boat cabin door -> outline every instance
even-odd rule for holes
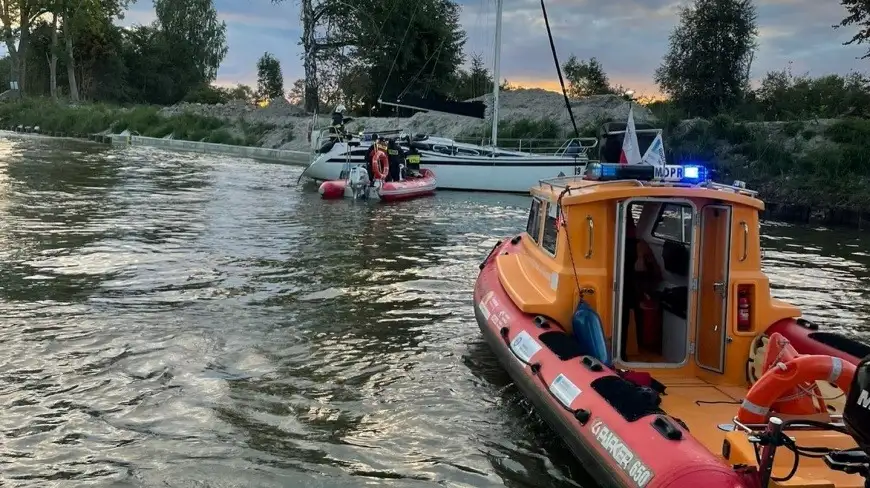
[[[726,205],[706,205],[700,209],[700,234],[698,291],[695,295],[697,300],[696,361],[700,367],[719,373],[724,372],[727,323],[731,237],[731,207]]]

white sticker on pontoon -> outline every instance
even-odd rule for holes
[[[510,347],[517,357],[525,362],[529,362],[530,360],[542,347],[527,331],[522,331],[510,342]]]
[[[563,405],[569,408],[574,400],[581,394],[581,390],[563,374],[560,373],[553,381],[549,388],[555,397],[556,396]]]
[[[482,298],[478,305],[479,309],[487,321],[490,317],[490,312],[488,308],[488,303],[494,295],[494,291],[490,291]]]
[[[614,433],[601,419],[596,418],[591,425],[591,431],[597,441],[608,454],[635,484],[639,488],[644,488],[655,475],[650,468],[643,463],[628,447],[619,436]]]

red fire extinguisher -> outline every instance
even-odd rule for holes
[[[737,326],[738,330],[745,331],[750,330],[750,307],[748,295],[745,290],[740,290],[738,294],[738,303]]]

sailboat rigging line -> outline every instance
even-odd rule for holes
[[[565,102],[573,128],[575,133],[575,137],[579,138],[580,137],[565,86],[552,35],[544,0],[540,1],[547,31],[550,45],[563,94]]]
[[[401,53],[401,49],[397,49],[396,54],[394,57],[390,70],[386,78],[380,94],[378,100],[382,99],[392,73],[394,69],[400,53]],[[410,18],[401,42],[400,47],[404,44],[418,9],[421,2],[417,2]]]
[[[446,36],[442,38],[437,49],[429,56],[421,67],[415,75],[411,79],[408,84],[402,92],[398,95],[397,99],[401,99],[405,95],[406,95],[413,83],[417,80],[429,63],[433,58],[437,59],[440,55],[443,46],[447,38]],[[433,64],[432,73],[433,75],[437,66],[437,61]],[[428,87],[424,94],[424,97],[428,92]]]

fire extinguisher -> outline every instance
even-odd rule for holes
[[[737,325],[739,330],[749,330],[750,326],[750,308],[749,299],[745,290],[741,290],[738,294],[738,304]]]

